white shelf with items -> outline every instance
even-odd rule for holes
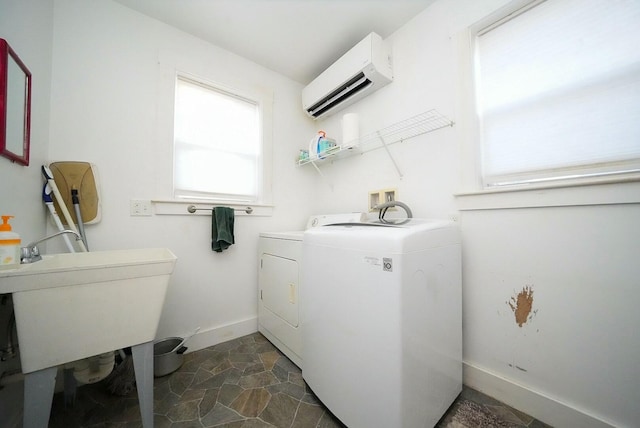
[[[325,152],[320,153],[319,157],[298,160],[298,166],[311,164],[321,173],[316,164],[357,154],[359,154],[381,148],[385,148],[397,171],[401,178],[402,174],[396,162],[388,148],[389,145],[440,129],[453,126],[454,122],[433,109],[401,121],[370,134],[362,136],[358,140],[347,142],[346,147],[339,145],[331,148]]]

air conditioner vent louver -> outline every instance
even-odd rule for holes
[[[341,103],[358,92],[364,90],[372,84],[371,80],[368,79],[362,71],[360,73],[322,99],[307,110],[310,115],[314,117],[318,117],[335,106]]]
[[[371,33],[302,90],[303,107],[308,115],[315,119],[334,113],[348,106],[392,81],[392,76],[389,52],[384,48],[382,40],[377,34]]]

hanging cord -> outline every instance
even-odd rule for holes
[[[401,224],[407,222],[410,218],[414,218],[411,209],[405,203],[398,201],[390,201],[385,203],[377,205],[374,208],[379,210],[378,218],[381,223],[390,223]],[[398,206],[404,209],[408,217],[403,221],[399,222],[385,220],[384,218],[389,208],[394,206]]]
[[[378,218],[380,222],[386,222],[384,219],[384,217],[386,214],[389,207],[385,207],[385,208],[380,209],[378,214]]]

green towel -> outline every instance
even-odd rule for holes
[[[234,244],[234,209],[227,207],[215,207],[212,212],[212,251],[221,252],[226,249],[231,245]]]

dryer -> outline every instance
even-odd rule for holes
[[[303,243],[303,256],[306,261],[302,277],[305,287],[302,299],[303,378],[321,401],[349,428],[401,427],[433,427],[462,390],[461,246],[458,229],[454,223],[442,220],[421,220],[411,219],[401,224],[331,225],[305,231]]]
[[[291,232],[264,232],[259,234],[258,313],[258,330],[293,362],[302,369],[302,341],[300,323],[300,311],[299,298],[304,292],[301,278],[303,269],[302,264],[302,243],[304,231],[295,231]],[[309,218],[306,226],[307,230],[332,223],[346,223],[363,222],[367,220],[366,214],[361,213],[314,215]]]
[[[298,301],[300,290],[300,285],[303,231],[297,232],[284,232],[260,233],[259,243],[258,308],[258,330],[300,368],[302,364],[301,352],[302,346],[299,325],[299,306]]]

